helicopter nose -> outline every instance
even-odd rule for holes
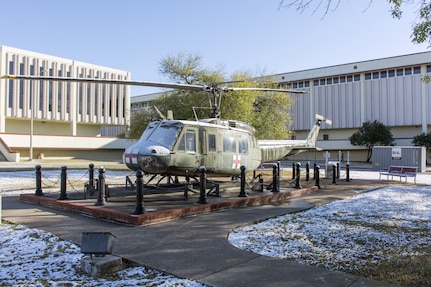
[[[133,146],[126,150],[125,155],[125,162],[128,167],[133,170],[137,170],[140,169],[147,173],[154,174],[160,174],[164,173],[167,169],[169,165],[170,159],[170,152],[167,148],[158,145],[141,143],[141,146]]]
[[[170,159],[170,152],[167,148],[160,146],[148,146],[147,148],[143,149],[139,156],[138,160],[139,166],[143,171],[152,174],[160,174],[164,173],[167,169],[169,165]]]

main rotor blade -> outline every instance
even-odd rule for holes
[[[79,78],[65,77],[43,76],[38,76],[16,75],[7,75],[0,77],[3,79],[11,79],[34,80],[56,81],[75,82],[100,83],[101,84],[118,84],[136,86],[142,86],[155,87],[166,88],[187,90],[194,91],[207,91],[207,86],[201,85],[175,84],[177,83],[152,82],[142,81],[118,80],[111,79],[89,78]]]
[[[268,88],[240,88],[230,87],[226,87],[222,90],[226,92],[229,91],[264,91],[277,92],[296,93],[308,93],[308,92],[303,90],[287,89]]]
[[[0,77],[3,79],[35,80],[54,81],[77,82],[95,83],[104,84],[118,84],[136,86],[141,86],[156,87],[172,89],[177,89],[195,91],[200,91],[213,92],[218,89],[216,86],[183,84],[172,83],[158,82],[139,81],[123,80],[107,79],[95,78],[83,78],[63,77],[47,76],[25,75],[5,75]],[[245,88],[226,87],[219,89],[224,92],[233,91],[270,91],[275,92],[298,93],[307,93],[307,91],[301,90],[287,89],[265,88]]]

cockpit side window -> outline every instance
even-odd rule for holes
[[[179,142],[179,144],[177,150],[179,151],[194,152],[195,154],[196,150],[196,135],[194,131],[191,131],[187,130],[185,134],[183,134]]]

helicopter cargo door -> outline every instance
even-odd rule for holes
[[[203,133],[204,144],[203,145],[203,156],[201,165],[205,166],[207,170],[211,172],[216,170],[219,163],[219,153],[217,150],[217,141],[216,134],[214,133],[209,133],[205,131]]]
[[[197,129],[193,128],[188,128],[181,133],[179,141],[176,150],[176,156],[175,165],[180,168],[184,170],[198,170],[200,163],[198,147],[198,134]]]

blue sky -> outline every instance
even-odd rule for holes
[[[415,19],[414,6],[407,6],[402,20],[393,19],[389,13],[390,5],[384,0],[348,0],[342,0],[337,8],[329,12],[322,20],[323,10],[312,13],[312,8],[301,14],[293,9],[278,9],[279,0],[229,0],[207,1],[202,0],[162,1],[138,0],[120,1],[106,0],[102,1],[92,0],[57,1],[51,0],[16,0],[2,1],[0,12],[0,45],[4,45],[109,67],[130,71],[133,80],[156,81],[168,81],[158,72],[159,62],[164,57],[184,52],[202,55],[204,66],[212,67],[222,65],[227,76],[236,71],[245,70],[255,72],[263,70],[268,74],[290,72],[419,52],[428,51],[427,44],[411,44],[411,27]],[[134,88],[131,95],[151,93],[159,90],[150,88]]]

